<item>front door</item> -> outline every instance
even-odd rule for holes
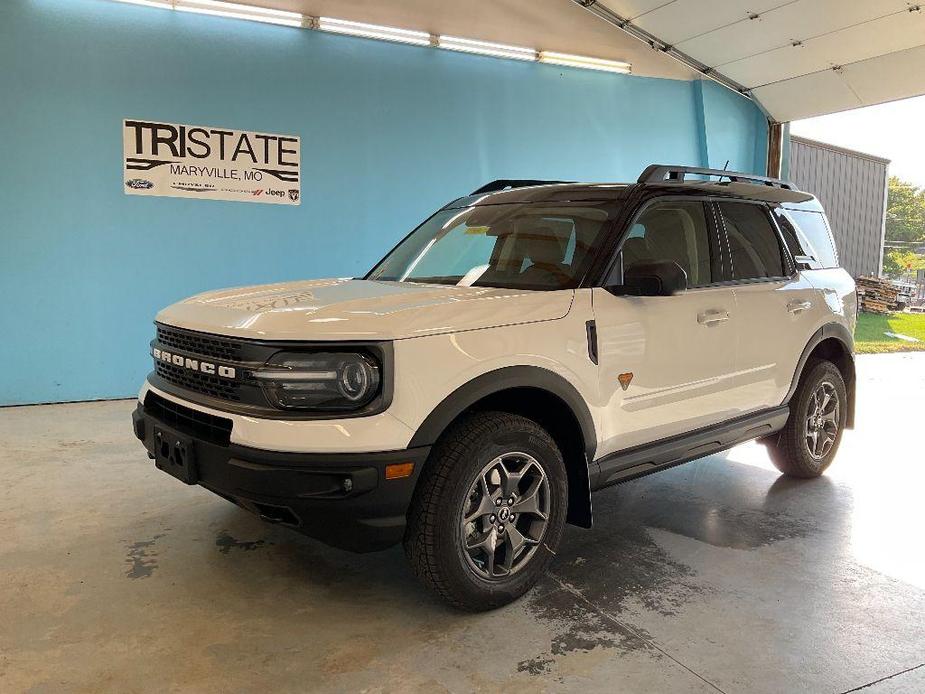
[[[734,290],[723,282],[721,249],[710,203],[686,199],[656,201],[639,212],[622,246],[612,278],[618,278],[635,263],[668,260],[676,262],[687,274],[688,289],[671,296],[644,297],[616,295],[604,288],[594,288],[592,298],[598,338],[599,372],[601,393],[606,402],[599,456],[683,433],[731,418],[737,414],[726,393],[734,376],[737,308]]]

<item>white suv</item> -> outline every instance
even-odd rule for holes
[[[844,428],[853,426],[855,286],[839,265],[827,222],[818,201],[783,181],[724,171],[653,165],[633,185],[498,181],[443,207],[401,242],[363,278],[307,281],[207,292],[160,311],[151,348],[155,366],[141,390],[133,427],[158,467],[188,484],[198,484],[250,511],[342,548],[366,552],[402,542],[415,573],[436,592],[459,607],[478,611],[507,603],[531,588],[555,553],[565,522],[591,527],[590,492],[760,437],[781,472],[800,477],[819,476],[831,462]]]

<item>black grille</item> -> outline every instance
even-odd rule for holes
[[[144,403],[145,411],[157,420],[188,435],[219,445],[225,446],[229,444],[232,427],[232,420],[202,412],[177,404],[149,391],[146,396]]]
[[[241,401],[240,385],[234,381],[196,371],[161,361],[155,361],[155,373],[165,380],[182,388],[206,395],[215,398],[234,401]]]
[[[219,337],[173,328],[157,324],[157,341],[178,351],[211,357],[222,360],[239,361],[241,357],[242,344],[238,341],[223,339]]]

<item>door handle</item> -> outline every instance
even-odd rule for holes
[[[796,314],[803,311],[808,310],[812,305],[810,301],[792,301],[787,304],[787,310],[792,314]]]
[[[722,310],[711,310],[698,314],[697,319],[701,325],[710,325],[729,320],[729,315],[728,311]]]

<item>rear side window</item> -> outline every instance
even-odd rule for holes
[[[726,231],[730,250],[733,279],[739,280],[778,277],[785,276],[782,250],[778,236],[764,207],[760,205],[745,203],[720,202],[718,205]]]
[[[794,222],[801,240],[804,251],[803,255],[810,255],[819,263],[821,268],[831,268],[839,266],[833,239],[823,214],[818,212],[787,210],[783,213]]]

